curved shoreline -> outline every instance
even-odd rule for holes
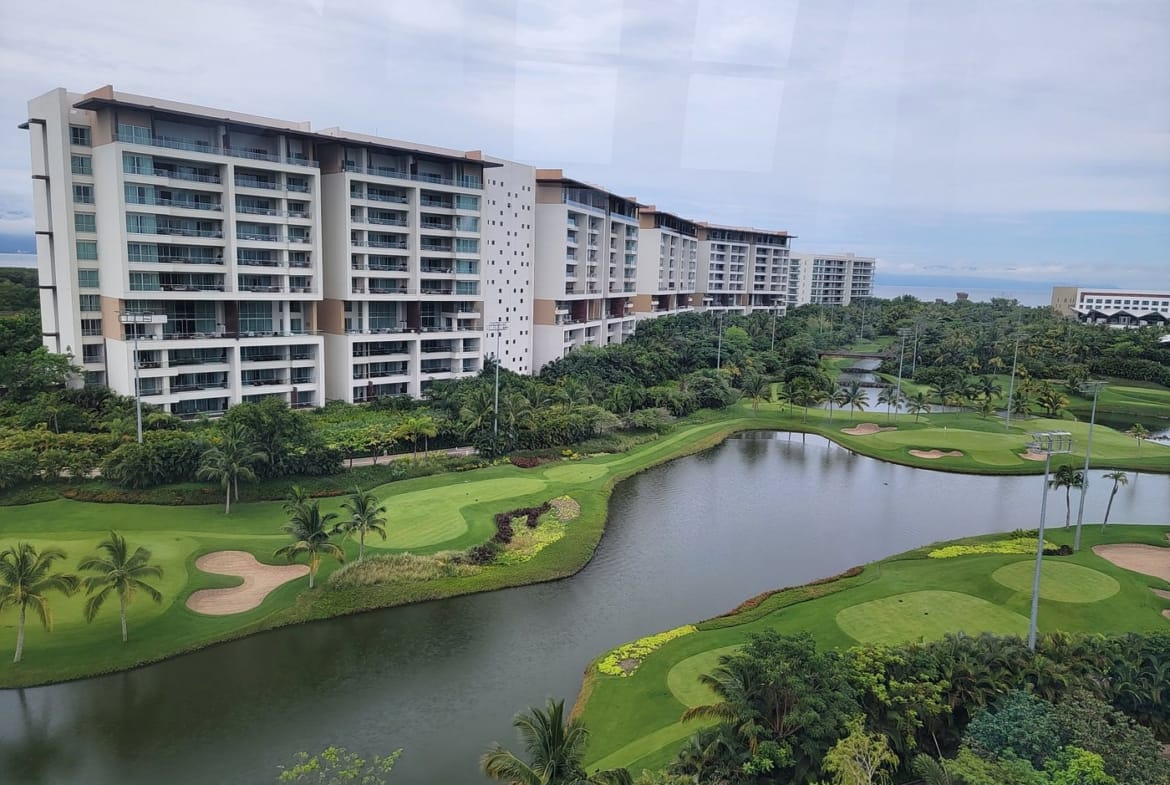
[[[783,412],[739,413],[680,425],[675,431],[615,456],[613,473],[595,487],[585,482],[580,486],[593,498],[569,536],[545,551],[557,551],[562,559],[540,559],[437,585],[414,584],[362,591],[316,589],[313,596],[301,591],[272,612],[189,646],[161,649],[131,661],[115,662],[107,667],[80,669],[22,680],[19,667],[0,675],[0,689],[34,686],[83,679],[141,667],[262,632],[303,623],[482,592],[565,579],[579,573],[592,558],[608,524],[610,497],[617,484],[647,469],[717,446],[736,432],[753,431],[811,433],[865,457],[916,468],[992,476],[1038,474],[1041,468],[1026,464],[1021,470],[970,470],[961,466],[941,466],[936,462],[891,459],[888,455],[876,455],[864,450],[865,436],[856,444],[839,439],[835,432],[841,422],[794,423]],[[174,600],[180,603],[203,586],[187,586]],[[214,549],[191,553],[190,563]],[[467,475],[450,474],[451,481],[464,481]],[[1157,468],[1143,468],[1156,473]]]

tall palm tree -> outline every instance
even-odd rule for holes
[[[828,392],[827,397],[829,403],[830,419],[830,423],[832,420],[832,408],[835,403],[840,408],[849,404],[849,399],[847,390],[843,387],[837,387]]]
[[[1130,436],[1136,439],[1138,444],[1138,450],[1139,454],[1144,440],[1148,439],[1150,434],[1146,427],[1140,423],[1136,423],[1126,431],[1126,435]]]
[[[267,455],[249,441],[244,430],[237,425],[231,423],[225,431],[220,445],[208,448],[202,455],[196,474],[197,478],[218,482],[225,492],[225,515],[229,514],[233,492],[238,502],[238,483],[240,478],[251,481],[256,479],[255,466],[267,460]]]
[[[1049,482],[1049,487],[1053,489],[1065,488],[1066,494],[1066,528],[1070,526],[1071,518],[1071,504],[1070,497],[1072,488],[1080,488],[1084,480],[1084,475],[1082,471],[1074,470],[1072,466],[1066,464],[1058,466]]]
[[[1126,472],[1118,470],[1104,474],[1103,478],[1113,480],[1113,485],[1102,524],[1102,532],[1107,524],[1113,502],[1120,486],[1124,486],[1128,484],[1128,477]]]
[[[347,501],[342,504],[342,508],[349,514],[349,518],[341,520],[335,527],[335,531],[347,535],[358,534],[359,542],[358,562],[364,560],[364,545],[366,534],[372,532],[380,535],[384,541],[387,537],[385,529],[386,521],[385,514],[388,508],[374,494],[364,491],[359,487],[355,487],[354,491],[348,496]]]
[[[566,723],[564,716],[564,702],[550,699],[545,709],[533,708],[516,716],[513,724],[519,731],[530,761],[526,762],[496,743],[481,757],[481,765],[485,775],[494,780],[512,785],[629,785],[631,778],[625,768],[587,774],[583,764],[588,732],[579,719],[569,719]]]
[[[782,405],[787,404],[789,413],[791,413],[795,400],[796,395],[794,387],[791,383],[780,383],[776,385],[776,391],[775,395],[777,402]]]
[[[22,542],[0,551],[0,611],[12,606],[19,609],[16,650],[13,662],[18,663],[22,660],[26,615],[30,605],[37,614],[46,630],[51,632],[53,621],[52,612],[46,594],[51,591],[58,591],[66,595],[74,593],[78,586],[77,576],[66,573],[51,573],[52,563],[57,560],[66,558],[65,552],[59,548],[51,547],[40,550],[30,543]]]
[[[328,555],[340,562],[344,562],[344,552],[335,544],[330,541],[330,524],[338,517],[336,513],[321,514],[317,500],[299,504],[291,513],[290,519],[281,529],[292,537],[293,542],[274,551],[274,556],[285,556],[291,563],[301,552],[309,555],[309,589],[314,588],[315,576],[318,570],[322,554]]]
[[[901,405],[903,398],[895,386],[887,386],[880,391],[877,401],[879,405],[883,404],[887,405],[887,419],[890,418],[893,408]]]
[[[926,392],[919,392],[906,399],[907,412],[915,415],[915,422],[917,423],[921,414],[930,414],[931,408]]]
[[[417,442],[420,437],[426,439],[436,435],[437,427],[434,418],[429,415],[419,415],[405,418],[394,431],[394,437],[409,440],[412,445],[412,459],[417,459]],[[429,453],[429,446],[426,451]]]
[[[855,419],[855,415],[858,410],[865,411],[868,404],[868,396],[859,381],[853,381],[845,390],[845,403],[850,406],[851,412],[851,417]]]
[[[139,589],[157,603],[161,602],[163,596],[157,589],[146,582],[144,578],[161,578],[163,574],[162,566],[150,564],[151,551],[139,546],[131,555],[124,538],[111,530],[108,537],[97,546],[105,555],[92,555],[82,560],[78,566],[79,571],[99,573],[83,578],[81,585],[90,597],[86,604],[84,612],[87,622],[92,622],[108,595],[113,592],[119,596],[122,642],[127,643],[127,608]]]
[[[750,371],[741,377],[741,390],[752,400],[753,411],[758,412],[760,401],[769,392],[769,384],[762,374],[754,371]]]

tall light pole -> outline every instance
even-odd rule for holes
[[[1006,421],[1005,429],[1010,430],[1014,393],[1014,385],[1017,366],[1019,345],[1020,341],[1023,336],[1020,332],[1015,333],[1015,347],[1013,353],[1013,360],[1009,388],[1009,392],[1007,404]]]
[[[1074,552],[1079,552],[1085,500],[1089,481],[1089,467],[1096,408],[1100,391],[1107,383],[1103,381],[1091,380],[1085,382],[1079,386],[1080,391],[1087,394],[1092,393],[1092,400],[1091,417],[1086,444],[1084,468],[1083,469],[1077,520],[1074,541]]]
[[[721,370],[721,357],[722,335],[722,330],[723,312],[721,309],[718,313],[718,328],[717,351],[717,370]]]
[[[914,338],[912,346],[912,362],[911,375],[914,376],[916,372],[917,349],[919,337],[920,323],[916,321],[914,329]]]
[[[498,442],[499,385],[500,357],[500,340],[503,332],[507,330],[508,326],[508,321],[497,321],[488,324],[488,330],[496,332],[495,373],[494,396],[493,427],[493,449],[495,449]]]
[[[1042,452],[1046,455],[1041,512],[1038,534],[1038,541],[1032,593],[1028,641],[1029,649],[1034,652],[1035,648],[1037,632],[1039,594],[1044,542],[1046,507],[1048,492],[1048,481],[1052,455],[1070,453],[1072,449],[1072,437],[1068,432],[1033,432],[1030,447],[1033,452]]]
[[[778,312],[778,308],[773,302],[772,315],[771,346],[769,351],[774,352],[775,348],[775,340]]]
[[[902,395],[901,393],[902,377],[906,339],[911,333],[911,329],[907,327],[897,329],[897,333],[901,340],[900,357],[899,362],[898,379],[896,389],[895,413],[901,404]]]
[[[136,422],[137,438],[137,443],[142,444],[143,440],[141,395],[140,390],[140,368],[139,341],[141,325],[159,323],[166,323],[166,315],[156,316],[150,312],[129,312],[119,311],[120,322],[124,325],[133,325],[134,340],[133,351],[133,363],[135,375]]]

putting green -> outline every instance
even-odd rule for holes
[[[601,477],[607,473],[607,468],[601,465],[593,464],[570,463],[554,466],[544,470],[543,475],[547,480],[557,482],[576,482],[581,483],[588,482]]]
[[[859,641],[891,644],[922,639],[936,639],[947,633],[962,631],[972,635],[984,632],[1013,635],[1021,635],[1027,632],[1028,620],[1021,615],[969,594],[946,591],[919,591],[895,595],[851,606],[837,613],[836,622],[845,633]]]
[[[710,672],[719,665],[719,658],[738,649],[737,644],[705,651],[682,660],[670,668],[667,677],[667,686],[678,701],[687,707],[709,704],[718,699],[715,693],[708,687],[699,681],[700,675]]]
[[[546,487],[545,481],[533,478],[504,478],[496,480],[467,482],[412,492],[388,498],[387,540],[367,537],[367,547],[403,550],[433,546],[456,539],[468,531],[468,523],[462,512],[465,507],[482,502],[495,502],[538,492]]]
[[[1044,559],[1041,570],[1040,597],[1047,600],[1072,603],[1091,603],[1109,598],[1120,591],[1120,585],[1117,580],[1094,569],[1071,563]],[[1034,574],[1034,560],[1013,562],[998,569],[992,574],[992,578],[1002,585],[1022,593],[1031,594]]]

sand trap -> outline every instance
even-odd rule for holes
[[[921,458],[933,460],[945,457],[961,457],[965,454],[961,451],[953,450],[945,452],[935,449],[925,451],[912,449],[908,451],[910,455]]]
[[[1170,548],[1138,544],[1094,545],[1093,552],[1099,556],[1122,568],[1170,581]],[[1159,597],[1170,598],[1170,592],[1152,589]],[[1170,609],[1162,611],[1163,616],[1170,619]]]
[[[204,555],[196,560],[196,567],[208,573],[242,577],[244,581],[241,586],[219,589],[205,589],[194,592],[187,600],[187,606],[197,612],[210,615],[229,615],[257,608],[267,595],[284,583],[308,575],[308,565],[289,565],[275,566],[259,563],[252,554],[241,551],[220,551]]]
[[[1044,462],[1046,459],[1046,454],[1029,451],[1019,455],[1021,459]]]
[[[847,434],[861,436],[874,434],[883,431],[897,430],[896,426],[887,426],[883,427],[873,423],[862,423],[850,428],[842,428],[841,431]]]

